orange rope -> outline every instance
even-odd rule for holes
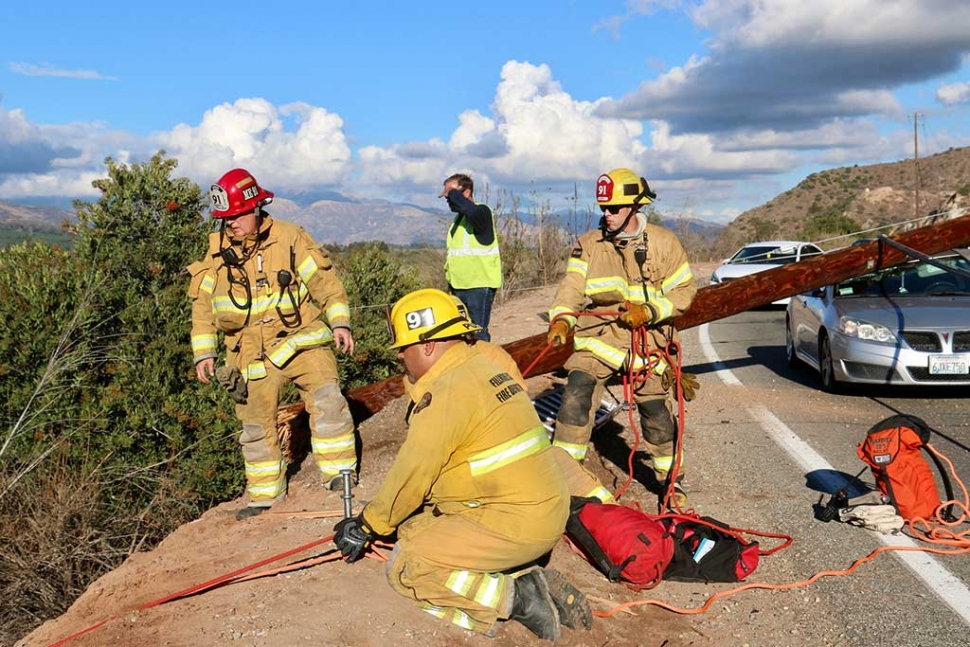
[[[136,610],[143,610],[227,585],[309,567],[316,564],[338,560],[343,557],[337,552],[330,552],[322,556],[300,561],[286,566],[253,573],[249,571],[334,540],[334,534],[330,536],[314,541],[212,579],[208,581],[144,604],[137,606]],[[91,632],[120,617],[113,616],[53,643],[48,647],[59,647],[76,638]],[[377,548],[391,548],[391,544],[375,541],[365,556],[385,562],[389,559]]]

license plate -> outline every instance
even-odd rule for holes
[[[970,356],[966,355],[952,354],[948,355],[931,355],[929,358],[929,373],[932,375],[953,375],[966,374],[970,373]]]

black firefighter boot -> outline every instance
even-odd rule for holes
[[[549,586],[541,568],[535,567],[514,580],[515,584],[513,606],[509,619],[518,621],[539,637],[546,640],[555,641],[559,639],[561,635],[560,619],[556,606],[550,593]]]
[[[551,596],[559,614],[561,624],[571,629],[576,629],[580,626],[588,630],[592,627],[592,613],[585,595],[574,586],[561,574],[557,571],[552,569],[544,569],[545,578],[548,584]]]

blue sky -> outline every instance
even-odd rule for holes
[[[161,148],[180,160],[180,171],[205,187],[235,165],[246,167],[267,187],[281,195],[322,191],[435,206],[442,179],[456,171],[470,172],[480,187],[562,205],[575,189],[591,205],[596,176],[617,166],[630,167],[650,180],[662,211],[723,222],[795,185],[810,172],[839,166],[900,160],[913,155],[913,114],[919,114],[920,155],[970,144],[970,4],[964,0],[697,0],[481,2],[247,2],[88,3],[15,0],[5,13],[0,52],[0,201],[96,196],[89,183],[104,174],[103,159],[139,162]]]

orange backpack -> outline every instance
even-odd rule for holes
[[[873,426],[867,433],[866,439],[857,447],[857,455],[870,467],[878,488],[891,502],[900,516],[907,520],[917,518],[932,519],[941,502],[934,476],[921,452],[930,439],[930,429],[923,420],[915,416],[902,414],[889,417]]]

